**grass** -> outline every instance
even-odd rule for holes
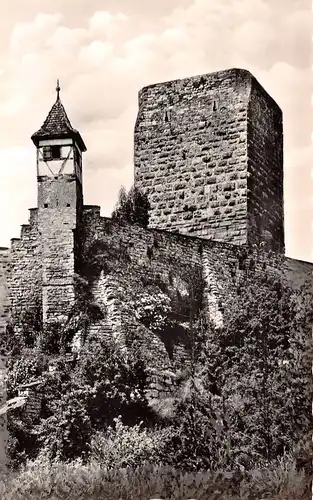
[[[240,472],[213,472],[189,473],[170,467],[158,467],[148,464],[140,468],[108,469],[93,461],[84,466],[79,460],[70,464],[59,463],[51,464],[46,459],[39,459],[29,463],[17,473],[8,473],[0,483],[0,498],[4,500],[41,500],[45,499],[56,500],[147,500],[151,499],[184,500],[190,499],[203,500],[304,500],[309,498],[310,492],[309,480],[302,471],[297,471],[295,463],[288,459],[277,461],[261,468]]]

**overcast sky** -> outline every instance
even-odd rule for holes
[[[84,182],[85,204],[101,204],[103,215],[110,215],[121,184],[130,187],[133,179],[133,131],[137,110],[137,93],[143,85],[234,67],[248,68],[283,109],[284,117],[285,141],[285,206],[287,255],[313,262],[313,228],[312,224],[313,182],[311,165],[313,154],[311,139],[312,121],[311,98],[312,89],[311,58],[311,6],[308,0],[42,0],[10,0],[2,6],[0,29],[0,246],[9,246],[10,237],[19,237],[20,225],[28,222],[28,208],[36,206],[36,182],[35,149],[30,139],[31,134],[40,127],[55,99],[56,78],[60,79],[62,100],[73,126],[81,132],[88,149],[84,159]]]

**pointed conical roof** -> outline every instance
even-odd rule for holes
[[[31,138],[35,145],[38,146],[39,140],[43,139],[54,138],[65,138],[70,137],[76,141],[82,151],[86,151],[86,147],[82,138],[79,132],[73,128],[70,122],[64,107],[60,99],[59,94],[60,89],[58,84],[57,89],[57,98],[50,111],[46,119],[40,129],[31,136]]]

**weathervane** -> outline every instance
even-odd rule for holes
[[[57,95],[57,100],[59,99],[59,95],[61,88],[60,90],[59,79],[57,79],[57,85],[56,89]]]

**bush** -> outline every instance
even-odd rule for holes
[[[171,310],[170,304],[171,300],[167,295],[160,291],[156,295],[149,287],[146,292],[142,294],[139,300],[129,302],[134,308],[136,318],[146,326],[154,331],[158,331],[164,328],[168,323]]]
[[[71,383],[61,395],[50,402],[50,407],[51,415],[46,418],[42,418],[40,422],[36,427],[36,431],[41,448],[45,453],[48,458],[62,461],[74,459],[78,457],[85,457],[87,453],[92,432],[90,418],[87,410],[87,406],[91,391],[84,386],[82,389]]]
[[[165,451],[167,439],[169,438],[169,431],[165,430],[153,431],[142,428],[142,423],[138,424],[131,427],[123,425],[121,417],[114,419],[115,423],[114,428],[110,426],[105,434],[99,432],[92,438],[90,456],[91,458],[105,467],[110,468],[137,467],[147,463],[160,464]]]

